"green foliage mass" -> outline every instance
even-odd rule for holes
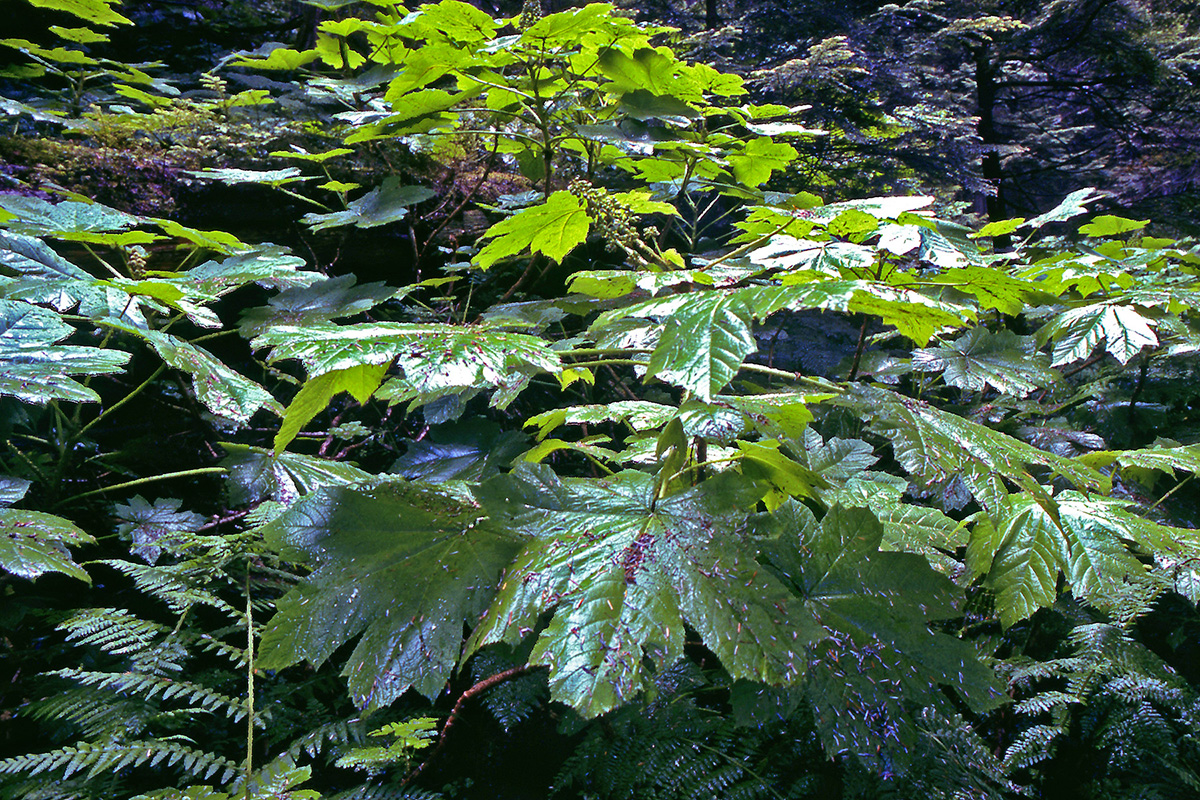
[[[189,171],[186,180],[288,201],[305,241],[348,243],[377,229],[409,235],[415,273],[403,287],[341,275],[282,246],[111,207],[51,184],[0,195],[0,543],[6,648],[17,689],[2,702],[31,735],[0,752],[0,791],[30,798],[504,797],[506,769],[553,797],[1050,797],[1086,757],[1086,796],[1185,796],[1198,788],[1195,641],[1199,541],[1182,499],[1200,466],[1194,397],[1200,250],[1194,242],[1145,235],[1149,222],[1090,211],[1101,192],[1081,189],[1044,213],[973,228],[939,214],[933,195],[878,196],[829,203],[796,187],[797,146],[824,134],[802,124],[803,109],[751,102],[742,77],[681,57],[669,28],[637,23],[607,4],[500,19],[457,0],[406,8],[373,0],[364,7],[325,1],[309,46],[233,52],[215,68],[267,88],[232,97],[212,71],[203,80],[211,126],[258,125],[267,153]],[[3,40],[30,60],[21,97],[3,105],[25,132],[85,131],[84,98],[142,140],[156,133],[129,104],[192,110],[172,83],[92,51],[125,16],[104,0],[38,0],[32,5],[75,17],[64,47]],[[781,345],[803,336],[805,322],[851,332],[841,361],[813,367]],[[426,182],[442,163],[473,158],[476,172],[442,198]],[[476,233],[441,234],[469,211],[487,221]],[[522,735],[547,742],[533,769]],[[1170,419],[1171,440],[1152,435],[1155,418]],[[388,161],[403,151],[424,177]],[[500,765],[490,777],[463,764]]]

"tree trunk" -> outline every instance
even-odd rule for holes
[[[992,190],[988,192],[980,192],[976,197],[976,212],[987,214],[989,221],[998,221],[1006,218],[1007,211],[1004,193],[1002,168],[999,152],[995,149],[1001,142],[995,127],[994,115],[997,99],[996,81],[998,68],[992,57],[991,48],[985,45],[975,50],[975,73],[977,92],[977,132],[984,149],[981,160],[981,175]],[[1004,236],[995,238],[994,244],[997,250],[1008,249],[1010,237]]]

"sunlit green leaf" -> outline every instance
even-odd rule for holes
[[[591,222],[581,201],[567,191],[552,193],[544,204],[530,207],[492,226],[486,236],[492,239],[475,258],[476,264],[485,270],[502,259],[528,251],[544,254],[559,263],[572,250],[586,239]]]
[[[130,353],[119,350],[55,344],[75,331],[53,311],[14,301],[0,301],[0,394],[15,397],[27,403],[44,405],[52,400],[65,400],[75,402],[99,402],[100,397],[91,389],[70,376],[93,375],[119,372],[129,359]]]
[[[733,677],[787,684],[803,675],[802,647],[818,635],[815,627],[791,616],[792,598],[776,578],[759,569],[732,528],[751,498],[735,476],[723,475],[682,494],[656,500],[654,476],[628,470],[606,480],[560,479],[544,465],[519,465],[513,473],[490,480],[483,488],[483,501],[495,520],[532,538],[506,573],[497,599],[474,633],[473,646],[499,641],[515,643],[537,627],[539,615],[552,610],[550,625],[540,633],[529,661],[550,666],[551,695],[591,717],[609,710],[649,688],[648,661],[666,668],[683,655],[685,624],[692,627]]]
[[[72,559],[69,547],[95,543],[95,538],[64,518],[43,512],[12,508],[0,508],[0,569],[18,577],[33,579],[47,572],[59,572],[92,583],[88,573]]]
[[[357,199],[349,203],[346,210],[326,214],[308,213],[302,219],[315,232],[347,225],[363,228],[373,228],[399,220],[406,216],[409,208],[434,196],[434,192],[426,187],[405,185],[397,177],[388,177],[383,184]]]
[[[387,364],[362,364],[320,374],[305,383],[284,412],[282,423],[274,439],[273,448],[276,453],[283,451],[308,422],[327,407],[334,397],[343,392],[348,393],[361,404],[366,403],[381,384],[387,369]]]
[[[258,384],[234,371],[205,349],[173,335],[154,330],[144,330],[110,319],[106,324],[142,340],[157,352],[167,365],[190,375],[197,399],[215,415],[240,425],[245,424],[261,408],[282,416],[283,408],[268,391]]]
[[[1134,307],[1117,303],[1103,302],[1066,310],[1061,313],[1039,331],[1038,336],[1041,341],[1052,341],[1054,345],[1052,365],[1057,366],[1088,358],[1099,345],[1103,344],[1107,352],[1124,365],[1146,347],[1156,347],[1159,341],[1154,329],[1154,322]]]
[[[132,24],[131,20],[123,16],[112,8],[113,0],[29,0],[30,4],[37,7],[66,12],[89,22],[100,25],[109,26],[120,24]]]

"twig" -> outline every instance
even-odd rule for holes
[[[445,746],[448,734],[452,728],[459,720],[467,703],[474,698],[499,684],[542,668],[542,665],[522,665],[495,674],[476,683],[460,695],[442,729],[438,743],[428,757],[402,780],[400,785],[405,786],[416,778],[434,761]]]

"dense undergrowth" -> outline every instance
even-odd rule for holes
[[[805,124],[805,109],[752,101],[740,76],[681,59],[678,36],[599,5],[503,20],[455,0],[405,10],[389,2],[329,3],[311,47],[266,46],[225,56],[193,86],[104,54],[105,36],[128,20],[103,0],[30,0],[60,17],[40,41],[9,38],[7,153],[92,152],[158,164],[151,180],[289,215],[292,248],[172,219],[174,202],[83,196],[92,172],[58,186],[51,164],[16,159],[0,204],[0,394],[4,664],[0,793],[22,798],[749,797],[1193,797],[1200,789],[1200,720],[1194,475],[1200,468],[1197,372],[1200,252],[1194,242],[1151,236],[1148,222],[1089,210],[1105,193],[1080,189],[1043,214],[972,227],[945,217],[933,195],[826,200],[795,185],[800,142],[829,134]],[[374,262],[360,272],[325,257],[375,235]]]

